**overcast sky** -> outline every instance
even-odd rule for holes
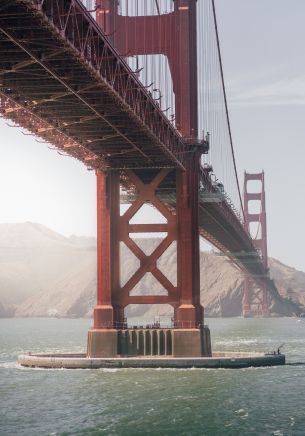
[[[292,266],[305,270],[305,258],[303,250],[305,243],[304,221],[305,217],[305,61],[304,51],[305,27],[305,0],[216,0],[222,52],[233,133],[238,166],[241,174],[244,169],[255,172],[264,169],[266,174],[266,186],[269,254]]]
[[[269,254],[294,267],[305,270],[305,258],[303,251],[305,236],[303,225],[305,218],[304,192],[305,162],[305,59],[303,47],[305,38],[305,0],[216,0],[222,53],[234,142],[241,183],[244,169],[255,172],[265,169],[266,176],[268,233]],[[63,234],[96,235],[95,206],[95,176],[77,161],[59,155],[44,144],[36,142],[33,137],[23,135],[18,128],[9,127],[0,119],[0,223],[30,221],[42,223]]]

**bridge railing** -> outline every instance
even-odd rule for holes
[[[231,200],[229,196],[225,191],[224,187],[221,183],[217,183],[213,181],[211,177],[210,172],[203,167],[201,167],[200,176],[200,194],[202,194],[202,201],[209,203],[211,202],[218,203],[219,207],[223,210],[227,217],[235,224],[236,228],[241,229],[250,237],[250,235],[245,231],[243,218],[240,212],[236,208],[234,204]]]

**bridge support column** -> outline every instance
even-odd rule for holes
[[[119,355],[122,349],[121,338],[127,336],[124,332],[127,328],[124,318],[124,308],[130,304],[161,304],[168,303],[174,307],[174,320],[171,332],[171,355],[179,357],[210,355],[211,351],[209,331],[203,327],[203,309],[200,303],[199,233],[198,222],[198,205],[199,161],[194,159],[189,162],[187,170],[164,170],[156,171],[152,179],[149,174],[126,171],[128,187],[133,185],[136,198],[124,214],[120,217],[120,181],[118,172],[97,173],[97,303],[94,309],[94,324],[88,335],[88,355],[92,357],[111,357]],[[174,285],[158,267],[158,260],[175,239],[177,243],[177,286]],[[120,242],[124,243],[140,261],[140,266],[123,286],[120,282]],[[150,203],[167,219],[167,224],[131,224],[130,221],[146,201]],[[153,232],[166,232],[166,236],[150,255],[146,255],[132,239],[130,233]],[[144,294],[133,293],[134,288],[147,272],[152,274],[168,293],[156,295],[148,289]],[[176,183],[176,210],[162,199],[162,192],[168,181],[171,185]],[[132,355],[142,355],[140,350],[132,350]]]
[[[187,356],[198,356],[210,353],[204,346],[206,333],[204,326],[204,313],[203,308],[200,303],[200,258],[199,235],[198,212],[199,172],[199,160],[194,156],[187,164],[187,171],[177,171],[177,205],[176,209],[178,229],[177,241],[178,251],[177,265],[178,277],[179,303],[175,313],[175,319],[177,328],[173,333],[173,354],[180,357]],[[209,334],[208,336],[208,343],[210,343]],[[208,348],[210,351],[210,344]]]
[[[116,172],[111,172],[107,174],[99,172],[97,174],[97,304],[94,309],[94,328],[98,329],[112,327],[114,323],[118,321],[119,312],[118,307],[114,308],[112,303],[114,294],[119,284],[119,244],[117,230],[117,219],[119,215],[120,197],[120,189],[119,174]]]
[[[268,317],[270,316],[270,312],[268,291],[266,285],[261,284],[257,285],[253,279],[251,280],[247,274],[244,279],[243,296],[243,308],[242,312],[244,317],[248,317],[259,316]]]
[[[115,327],[118,322],[123,321],[121,308],[113,305],[113,299],[119,284],[119,251],[118,228],[117,230],[120,202],[120,181],[118,172],[108,172],[110,173],[97,172],[97,303],[94,309],[93,317],[94,321],[93,328],[89,330],[88,337],[88,355],[98,357],[109,357],[117,355],[117,340],[118,332]]]
[[[188,322],[188,328],[195,328],[203,323],[203,309],[200,303],[200,260],[199,237],[198,210],[199,174],[199,161],[195,159],[188,162],[188,166],[187,171],[177,171],[177,206],[176,210],[178,225],[178,235],[177,239],[178,247],[178,257],[177,261],[178,277],[178,287],[180,291],[180,301],[176,313],[177,326],[186,327]]]

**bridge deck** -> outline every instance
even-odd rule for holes
[[[186,147],[180,135],[165,116],[160,108],[123,59],[110,44],[98,25],[78,0],[43,0],[2,0],[0,7],[0,96],[15,102],[15,110],[11,110],[10,117],[34,133],[64,149],[66,153],[87,161],[92,167],[107,168],[182,167],[183,152]],[[27,111],[27,120],[24,119],[22,108]],[[7,111],[2,106],[2,112]]]

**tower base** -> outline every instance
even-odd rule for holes
[[[118,330],[112,329],[90,329],[88,333],[87,348],[87,357],[98,357],[100,358],[105,357],[116,357],[118,354],[117,344],[118,342]]]
[[[242,314],[244,318],[250,318],[252,317],[252,313],[250,309],[246,309],[246,311],[244,308],[243,313],[244,314]]]
[[[87,357],[94,358],[98,358],[124,356],[161,356],[184,357],[209,357],[212,355],[211,348],[210,331],[208,327],[203,327],[198,329],[169,329],[163,328],[157,329],[122,329],[118,330],[110,329],[90,329],[88,333],[87,353]]]

